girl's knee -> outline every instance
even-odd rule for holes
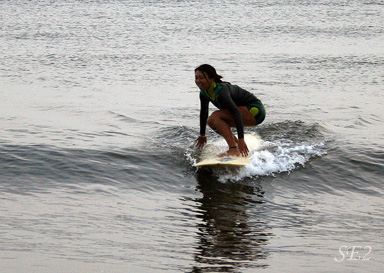
[[[212,114],[211,116],[209,116],[207,120],[207,124],[208,124],[210,128],[214,129],[215,127],[214,123],[215,124],[214,118],[212,118]]]
[[[218,114],[216,110],[215,112],[214,112],[209,116],[207,120],[207,124],[213,129],[215,130],[216,126],[216,121],[218,117]]]

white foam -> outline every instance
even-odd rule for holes
[[[256,150],[250,150],[252,154],[252,160],[250,164],[243,168],[237,173],[227,173],[220,175],[219,180],[222,181],[233,180],[237,181],[246,177],[267,176],[273,176],[278,173],[285,172],[289,172],[301,166],[305,166],[305,163],[311,158],[315,156],[320,156],[326,153],[324,149],[324,143],[303,144],[299,145],[290,142],[286,143],[277,143],[261,141]]]
[[[218,170],[217,173],[220,181],[224,182],[229,180],[236,181],[249,177],[268,176],[273,176],[278,173],[286,172],[290,172],[297,168],[306,164],[310,158],[326,154],[324,143],[320,142],[304,143],[295,143],[290,140],[284,139],[274,142],[262,140],[259,135],[251,134],[246,134],[245,139],[251,155],[252,159],[251,163],[237,171],[229,170]],[[228,146],[224,139],[220,138],[207,144],[203,149],[199,157],[199,160],[210,158],[227,150]],[[195,165],[197,159],[195,156],[189,155],[187,157],[192,164]]]

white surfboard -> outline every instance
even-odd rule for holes
[[[238,166],[240,167],[248,165],[251,161],[251,159],[248,155],[248,157],[242,157],[238,156],[240,157],[217,157],[209,159],[203,160],[196,164],[197,167],[208,166],[222,165],[223,166]]]
[[[234,157],[219,157],[218,155],[227,150],[227,145],[224,139],[223,139],[216,142],[208,144],[204,147],[202,151],[200,156],[199,161],[196,165],[197,167],[210,166],[234,166],[243,167],[251,163],[251,154],[247,157],[238,156]],[[260,144],[261,140],[259,136],[249,134],[245,134],[245,140],[247,144],[249,151],[255,150]]]

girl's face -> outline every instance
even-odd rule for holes
[[[208,90],[212,84],[214,80],[212,77],[212,79],[207,76],[207,75],[202,72],[198,70],[195,73],[195,82],[197,86],[198,86],[200,90]]]

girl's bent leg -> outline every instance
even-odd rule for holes
[[[224,137],[224,138],[228,144],[229,147],[232,147],[237,146],[234,136],[232,132],[230,124],[232,122],[230,121],[231,115],[228,120],[228,115],[222,110],[221,110],[213,112],[209,118],[208,118],[207,122],[210,127],[219,134]]]
[[[238,149],[233,147],[237,147],[237,139],[233,134],[231,129],[231,125],[234,121],[231,122],[231,118],[233,120],[232,116],[227,114],[224,110],[220,110],[211,114],[211,116],[209,117],[207,122],[210,127],[215,131],[221,135],[226,141],[230,149],[225,153],[218,155],[221,156],[239,156],[241,155]]]
[[[224,109],[213,112],[207,120],[208,125],[216,132],[222,136],[223,136],[227,143],[230,149],[225,153],[220,156],[240,156],[241,154],[240,149],[232,149],[237,146],[239,142],[235,135],[232,132],[231,127],[236,127],[236,125],[233,117],[229,111]],[[256,121],[249,111],[246,106],[242,106],[238,107],[243,119],[243,123],[244,127],[247,126],[256,126]],[[246,152],[244,154],[248,154],[247,148],[245,147]]]

